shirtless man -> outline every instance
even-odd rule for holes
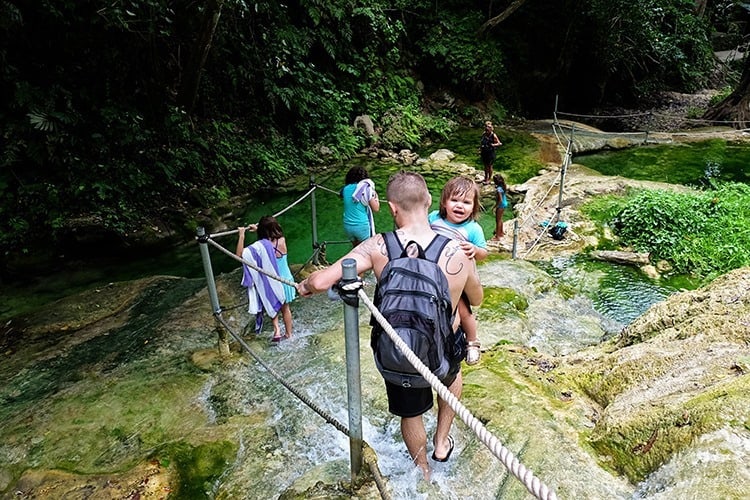
[[[388,203],[397,228],[396,232],[403,246],[413,240],[426,249],[436,235],[430,227],[427,216],[431,205],[431,197],[423,177],[414,172],[399,172],[390,178],[386,191]],[[414,462],[422,471],[426,480],[430,479],[431,470],[427,458],[427,438],[422,415],[433,407],[432,388],[405,388],[386,382],[390,411],[401,418],[401,430],[404,441]],[[373,269],[377,280],[388,261],[388,257],[384,240],[380,233],[362,243],[328,268],[315,272],[296,286],[301,296],[307,296],[326,291],[342,277],[342,259],[355,259],[357,274]],[[438,264],[448,279],[453,307],[455,311],[463,292],[467,296],[471,305],[478,306],[483,298],[483,291],[474,261],[467,258],[457,241],[453,240],[443,249]],[[437,427],[433,439],[434,451],[431,457],[438,462],[446,461],[453,450],[454,443],[449,433],[455,413],[445,401],[438,397],[438,412]],[[455,374],[442,381],[456,397],[460,398],[462,390],[462,377],[459,363],[451,372]],[[456,314],[454,329],[459,327],[459,319]]]

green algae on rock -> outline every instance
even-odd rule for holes
[[[593,347],[564,359],[559,368],[553,372],[558,381],[564,380],[589,397],[597,405],[595,427],[587,436],[587,442],[601,457],[603,463],[637,483],[679,454],[688,451],[701,436],[723,430],[744,432],[750,408],[750,378],[741,370],[732,369],[748,352],[750,333],[750,269],[744,268],[728,274],[699,290],[677,294],[658,304],[624,330],[619,340],[602,346]],[[709,478],[693,479],[694,490],[709,488]],[[738,481],[736,492],[748,482]],[[727,460],[728,467],[735,462]]]

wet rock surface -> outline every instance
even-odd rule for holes
[[[746,465],[750,455],[750,269],[739,269],[698,290],[674,294],[613,335],[593,314],[582,314],[580,304],[559,291],[560,284],[526,262],[508,260],[512,241],[505,237],[495,258],[481,265],[490,299],[475,312],[485,326],[481,363],[465,369],[464,404],[562,498],[665,498],[740,499],[750,488]],[[194,492],[217,494],[210,485],[241,470],[243,477],[256,475],[270,488],[275,478],[263,475],[286,468],[280,437],[295,424],[282,418],[278,428],[267,423],[277,409],[257,394],[248,395],[243,374],[252,362],[235,346],[230,360],[216,357],[216,332],[203,280],[155,277],[106,287],[70,297],[3,326],[0,373],[7,382],[0,391],[4,424],[0,436],[0,489],[3,498],[162,498]],[[678,189],[682,187],[602,176],[573,164],[569,171],[561,217],[571,224],[565,240],[553,240],[541,224],[557,210],[555,144],[548,143],[549,166],[539,176],[513,189],[524,196],[514,209],[527,224],[520,229],[520,258],[535,261],[578,252],[595,242],[597,230],[576,208],[591,195],[618,192],[630,186]],[[489,497],[524,498],[528,494],[519,482],[489,465],[496,461],[463,424],[455,425],[459,444],[453,469],[457,478],[451,493],[430,490],[431,498],[455,498],[455,491],[479,495],[477,483]],[[326,360],[320,371],[340,369],[343,358],[340,327],[327,297],[318,297],[295,308],[301,323],[314,322],[321,330],[306,347],[309,358]],[[221,276],[216,283],[222,304],[240,304],[237,273]],[[566,338],[541,338],[538,318],[567,309],[553,330]],[[365,365],[363,377],[375,390],[376,409],[386,412],[375,369]],[[288,497],[319,491],[342,491],[302,481],[288,489]],[[229,323],[239,328],[250,320],[240,306],[227,312]],[[259,376],[253,382],[272,394],[282,389]],[[312,421],[303,421],[303,435],[319,432]],[[575,345],[567,340],[576,333],[584,341]]]

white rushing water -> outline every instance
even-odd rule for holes
[[[296,398],[249,356],[247,363],[239,364],[208,385],[201,399],[207,418],[226,423],[233,413],[258,418],[258,427],[238,427],[237,434],[242,447],[234,463],[214,486],[215,498],[276,498],[291,487],[301,492],[319,480],[329,484],[350,480],[349,438]],[[465,423],[457,418],[451,431],[457,445],[451,459],[445,464],[433,464],[432,484],[425,483],[411,461],[401,438],[399,420],[388,412],[383,383],[373,364],[369,341],[369,310],[360,306],[360,342],[363,438],[376,452],[379,466],[394,499],[459,499],[529,498],[529,494],[519,480],[514,478]],[[496,438],[543,482],[557,490],[558,498],[633,498],[636,487],[608,471],[578,442],[580,429],[592,426],[586,407],[562,417],[537,408],[537,396],[520,386],[504,393],[497,393],[479,370],[468,383],[487,392],[485,397],[496,412],[480,415],[483,423],[491,422]],[[553,277],[529,263],[499,261],[486,264],[480,272],[486,288],[513,289],[528,300],[528,308],[518,314],[492,316],[492,312],[479,308],[480,334],[484,345],[508,341],[554,355],[570,353],[598,343],[624,326],[617,319],[600,312],[594,301],[583,292],[596,289],[601,272],[570,270],[563,264],[557,271],[575,276],[565,281],[575,284],[575,294],[562,297]],[[323,296],[296,300],[292,305],[295,325],[294,338],[271,346],[269,325],[259,337],[247,340],[260,357],[309,399],[345,426],[349,426],[342,303]],[[436,423],[435,408],[424,416],[428,437],[428,456],[432,453],[431,439]],[[650,498],[654,489],[665,485],[658,477],[640,486],[641,498]],[[230,320],[241,330],[248,317],[236,312]],[[654,285],[644,280],[647,296],[656,297],[667,292],[650,290]],[[374,286],[372,276],[366,277],[366,291],[371,297]],[[628,283],[633,290],[621,300],[631,300],[638,283]],[[581,419],[572,426],[560,419]]]

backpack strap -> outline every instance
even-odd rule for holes
[[[395,231],[387,232],[382,234],[386,245],[387,254],[389,261],[399,257],[402,253],[404,249],[403,248],[398,237],[396,236]]]
[[[425,258],[437,264],[444,249],[447,244],[449,243],[450,239],[442,235],[438,234],[436,236],[430,243],[425,251]]]

